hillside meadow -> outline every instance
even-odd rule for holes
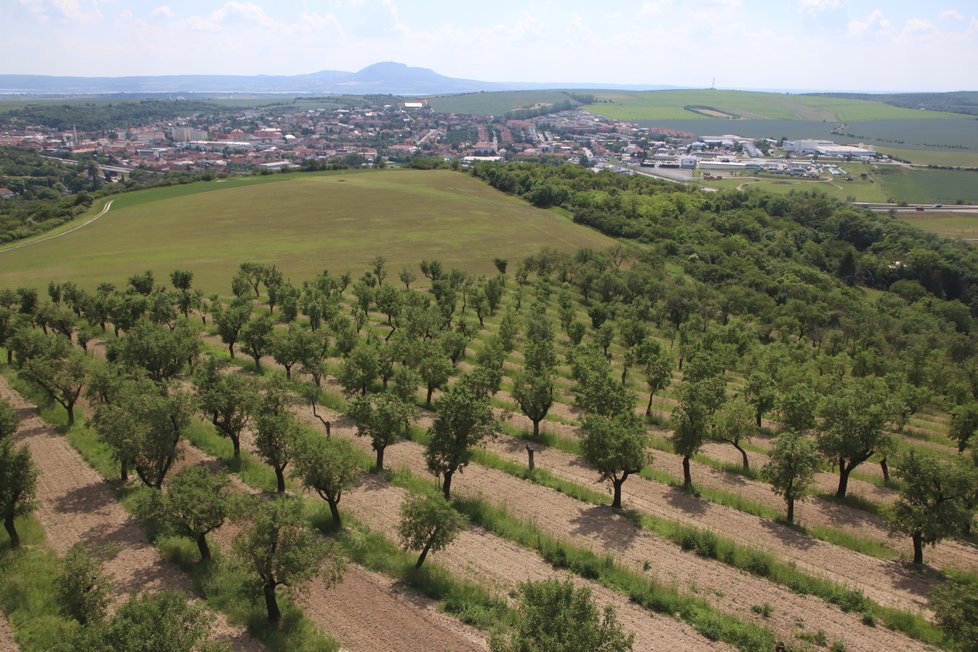
[[[50,280],[73,280],[81,287],[92,289],[101,281],[121,282],[134,273],[150,268],[163,275],[176,268],[193,269],[195,286],[209,293],[227,291],[227,281],[243,260],[275,265],[296,283],[327,269],[363,272],[372,258],[381,254],[395,273],[404,265],[415,266],[420,259],[437,258],[448,266],[459,266],[478,274],[492,271],[494,256],[519,260],[546,246],[569,251],[582,247],[607,248],[614,241],[553,211],[540,210],[499,192],[466,175],[445,171],[390,170],[359,173],[295,174],[207,182],[129,193],[114,198],[111,210],[97,222],[66,235],[0,254],[0,287],[45,287]],[[64,228],[76,226],[102,209],[99,203],[89,215]]]

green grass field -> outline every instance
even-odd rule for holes
[[[685,106],[707,106],[745,119],[779,119],[838,122],[844,121],[935,119],[945,117],[961,117],[943,113],[912,110],[870,101],[744,91],[708,90],[671,90],[629,93],[623,92],[594,92],[600,103],[587,106],[588,111],[614,119],[625,121],[707,119],[705,115],[687,110]]]
[[[938,203],[951,204],[960,200],[966,203],[978,203],[978,172],[958,170],[909,169],[892,166],[878,166],[876,178],[886,191],[887,195],[896,202],[921,203]]]
[[[934,232],[945,236],[962,238],[978,242],[978,214],[937,212],[909,213],[902,212],[898,214],[898,219],[925,230]]]
[[[374,256],[385,256],[393,279],[405,264],[416,270],[421,259],[434,259],[478,273],[490,273],[494,256],[516,261],[548,246],[571,251],[580,247],[607,248],[614,241],[553,212],[536,209],[518,199],[509,197],[464,174],[448,171],[389,170],[372,172],[275,175],[154,189],[117,196],[110,212],[98,222],[62,237],[0,254],[0,287],[45,287],[50,280],[71,280],[90,290],[100,281],[123,283],[131,274],[150,268],[162,280],[174,269],[189,269],[195,273],[194,285],[207,292],[227,293],[229,280],[242,260],[274,264],[296,283],[324,270],[362,272]]]

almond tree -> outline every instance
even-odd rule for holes
[[[923,564],[923,548],[925,544],[933,545],[945,538],[964,532],[974,516],[974,505],[978,490],[978,476],[973,468],[959,462],[949,463],[932,456],[921,454],[911,449],[900,461],[896,471],[904,483],[898,500],[887,509],[886,516],[893,533],[908,535],[912,538],[914,553],[913,564]]]
[[[601,480],[609,482],[613,489],[613,498],[611,508],[621,509],[621,487],[630,475],[638,474],[651,458],[646,452],[647,434],[644,422],[640,417],[629,410],[610,416],[595,414],[587,415],[582,426],[582,455],[589,464],[597,469]]]
[[[15,518],[31,513],[35,507],[34,500],[38,472],[26,447],[15,448],[12,438],[0,438],[0,515],[3,519],[5,529],[9,537],[11,548],[19,548],[20,540],[15,525]]]
[[[293,397],[284,386],[272,386],[257,404],[254,418],[256,427],[255,444],[259,456],[267,463],[273,467],[277,481],[277,492],[285,493],[285,481],[284,470],[294,457],[301,443],[302,434],[301,425],[289,409]]]
[[[201,412],[208,417],[218,433],[232,441],[234,460],[240,460],[240,443],[241,433],[252,423],[252,413],[259,400],[259,394],[254,381],[249,377],[235,373],[224,373],[222,364],[211,356],[207,362],[198,366],[194,373],[193,380],[197,392],[198,406]]]
[[[810,493],[814,479],[819,467],[819,457],[814,442],[795,432],[785,431],[776,438],[770,453],[770,461],[761,468],[761,476],[771,484],[774,492],[784,498],[787,508],[786,520],[790,523],[794,523],[794,511],[795,501],[803,499]]]
[[[401,518],[398,528],[400,539],[407,549],[421,551],[415,566],[416,569],[420,569],[429,552],[443,549],[453,541],[464,526],[464,519],[451,505],[448,500],[440,496],[424,496],[414,495],[407,498],[401,508]]]
[[[265,599],[268,621],[274,624],[280,623],[282,615],[277,600],[277,587],[284,586],[293,589],[317,577],[328,587],[335,585],[342,576],[342,561],[328,542],[309,528],[302,513],[302,501],[282,496],[267,500],[258,500],[248,514],[253,518],[251,527],[241,533],[234,541],[233,548],[236,554],[259,578]]]
[[[417,416],[417,409],[413,404],[402,400],[393,393],[384,392],[379,394],[359,397],[352,402],[349,414],[357,426],[357,435],[370,438],[372,447],[376,454],[375,471],[381,471],[384,467],[384,453],[387,447],[406,435],[413,421]]]
[[[488,399],[480,396],[466,383],[460,381],[447,389],[436,405],[438,414],[429,432],[429,440],[425,454],[428,471],[442,478],[442,490],[446,500],[450,498],[450,488],[454,474],[461,471],[471,461],[473,448],[495,433],[497,427]]]
[[[885,450],[889,447],[891,438],[884,428],[892,415],[888,390],[885,383],[879,377],[863,377],[851,386],[825,398],[819,410],[820,419],[817,428],[816,438],[820,451],[839,468],[839,480],[836,497],[841,499],[846,495],[849,476],[854,469],[880,450]]]
[[[197,544],[202,562],[210,561],[211,555],[206,539],[206,535],[221,526],[228,516],[231,497],[230,485],[227,476],[223,473],[215,473],[209,469],[199,465],[186,467],[177,473],[167,485],[167,490],[163,497],[163,513],[165,522],[176,529],[178,533],[192,538]]]
[[[348,442],[339,440],[315,438],[304,441],[297,451],[295,463],[297,473],[306,487],[316,492],[329,506],[335,529],[341,528],[341,520],[338,505],[344,491],[353,488],[361,472],[359,460]]]

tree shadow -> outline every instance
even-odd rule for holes
[[[609,506],[591,506],[583,509],[570,522],[573,527],[572,534],[599,539],[607,549],[622,551],[628,549],[632,544],[640,532],[628,515]]]
[[[921,608],[926,608],[929,604],[929,597],[933,587],[946,579],[942,572],[926,564],[918,566],[902,560],[892,560],[884,564],[887,575],[891,578],[894,587],[908,592],[921,599],[917,605]]]
[[[708,511],[709,505],[708,501],[680,487],[669,487],[665,493],[666,502],[672,507],[691,515],[702,516]]]
[[[785,523],[781,523],[764,519],[760,519],[760,523],[765,530],[785,545],[793,549],[804,551],[809,550],[818,545],[818,541],[811,536]]]
[[[115,502],[115,498],[103,483],[92,483],[72,490],[53,502],[54,511],[62,513],[75,513],[88,514],[96,512]]]

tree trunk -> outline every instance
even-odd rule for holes
[[[890,475],[887,460],[888,459],[884,457],[884,458],[880,460],[880,464],[883,477],[884,483],[890,483]]]
[[[535,451],[531,446],[527,445],[525,446],[528,456],[528,469],[532,472],[535,468],[534,455]]]
[[[285,489],[284,466],[280,467],[275,465],[275,469],[277,484],[277,493],[284,493]]]
[[[621,385],[624,386],[626,385],[627,376],[628,368],[624,366],[623,367],[623,368],[621,376]]]
[[[122,460],[120,464],[120,478],[121,482],[125,483],[129,482],[128,465],[126,460]]]
[[[66,410],[67,416],[67,425],[69,428],[73,426],[75,420],[74,413],[74,402],[67,402],[64,406]]]
[[[759,411],[756,414],[756,427],[761,429],[762,425],[762,413],[763,412]]]
[[[288,365],[283,365],[285,369],[286,373],[286,377],[288,381],[291,381],[291,371],[292,365],[290,364]]]
[[[6,354],[7,352],[7,365],[12,367],[13,355],[12,349],[8,348]]]
[[[230,343],[229,345],[228,343],[228,348],[230,357],[232,360],[235,359],[234,343]]]
[[[852,470],[851,468],[847,468],[844,463],[840,459],[839,469],[840,469],[838,486],[836,494],[836,498],[841,499],[845,498],[847,491],[847,487],[849,476]]]
[[[201,533],[203,534],[198,535],[196,539],[202,562],[210,561],[211,556],[209,547],[206,541],[206,533]]]
[[[236,436],[231,436],[230,438],[232,442],[233,448],[233,456],[236,461],[240,461],[240,437]]]
[[[690,488],[692,484],[692,481],[690,469],[690,456],[686,454],[683,458],[684,486],[684,488]]]
[[[446,500],[450,500],[450,491],[453,473],[453,471],[449,471],[444,473],[444,479],[442,488],[444,497]]]
[[[745,472],[749,470],[749,462],[747,452],[740,446],[738,442],[734,441],[732,444],[740,453],[742,457],[742,467]]]
[[[424,546],[416,563],[415,568],[420,569],[430,549],[431,543],[429,542]]]
[[[923,564],[923,558],[922,537],[920,532],[913,532],[912,537],[914,553],[913,563],[917,565]]]
[[[794,521],[794,512],[795,500],[793,496],[785,496],[787,507],[787,511],[786,520],[793,525]]]
[[[613,500],[611,506],[614,509],[621,509],[621,487],[625,479],[624,477],[620,479],[615,479],[612,481],[613,487]]]
[[[333,527],[338,530],[341,528],[341,520],[340,513],[338,509],[338,501],[326,499],[329,506],[333,523]]]
[[[384,469],[384,454],[386,446],[376,447],[376,464],[375,469],[378,473]]]
[[[8,534],[10,541],[11,549],[17,549],[20,544],[19,536],[15,528],[14,519],[15,518],[11,515],[4,517],[4,527]]]
[[[434,389],[434,386],[428,385],[427,389],[426,402],[426,407],[430,409],[431,407],[431,400]]]
[[[653,398],[654,394],[650,392],[648,402],[645,413],[646,418],[647,417],[651,415],[653,403]]]
[[[268,617],[269,622],[277,625],[281,619],[281,613],[278,606],[276,596],[276,588],[274,584],[265,584],[263,589]]]
[[[254,370],[256,374],[262,374],[262,369],[260,363],[260,355],[252,355],[255,362],[255,370]]]
[[[533,429],[532,433],[534,438],[538,438],[540,433],[539,426],[541,419],[533,419],[532,421],[533,425]]]

